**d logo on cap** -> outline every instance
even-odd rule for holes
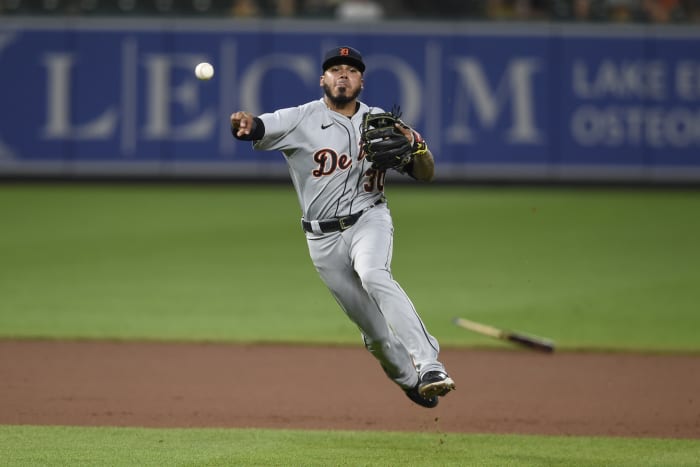
[[[323,72],[331,66],[341,64],[348,64],[357,68],[361,72],[365,72],[365,65],[363,61],[362,56],[359,51],[349,46],[338,46],[326,52],[322,66]]]

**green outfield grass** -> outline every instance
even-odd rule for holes
[[[420,433],[209,429],[163,429],[0,426],[0,455],[5,465],[53,465],[224,466],[238,465],[319,466],[518,466],[596,466],[667,466],[672,467],[697,466],[700,455],[700,442],[691,440],[630,439],[620,438],[471,435],[435,433]]]
[[[292,186],[222,185],[9,185],[0,186],[0,333],[1,337],[247,341],[275,341],[359,344],[359,334],[331,298],[311,265],[299,223],[299,210]],[[491,324],[549,337],[563,350],[585,349],[696,352],[700,349],[700,286],[700,191],[686,191],[492,187],[488,188],[445,187],[415,184],[391,187],[387,192],[396,223],[394,275],[411,296],[428,327],[444,346],[501,346],[505,345],[454,327],[450,318],[458,315]]]

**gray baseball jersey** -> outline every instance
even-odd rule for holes
[[[265,137],[254,143],[254,148],[264,150],[280,150],[285,154],[292,180],[298,195],[303,217],[308,220],[316,220],[340,217],[360,211],[372,205],[382,196],[383,184],[383,174],[371,169],[371,164],[360,155],[360,127],[363,114],[367,112],[383,112],[378,108],[370,108],[362,102],[353,117],[349,118],[328,109],[321,99],[296,107],[283,109],[258,116],[265,124]]]

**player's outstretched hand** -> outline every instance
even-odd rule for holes
[[[230,115],[231,128],[235,133],[237,137],[243,137],[249,135],[253,129],[253,123],[254,115],[248,112],[238,111]]]

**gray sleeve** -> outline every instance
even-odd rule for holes
[[[299,143],[294,136],[293,131],[302,119],[302,111],[300,107],[294,107],[292,108],[281,109],[271,113],[266,113],[259,116],[264,125],[265,133],[263,138],[254,142],[253,147],[259,150],[284,150],[293,147]]]

